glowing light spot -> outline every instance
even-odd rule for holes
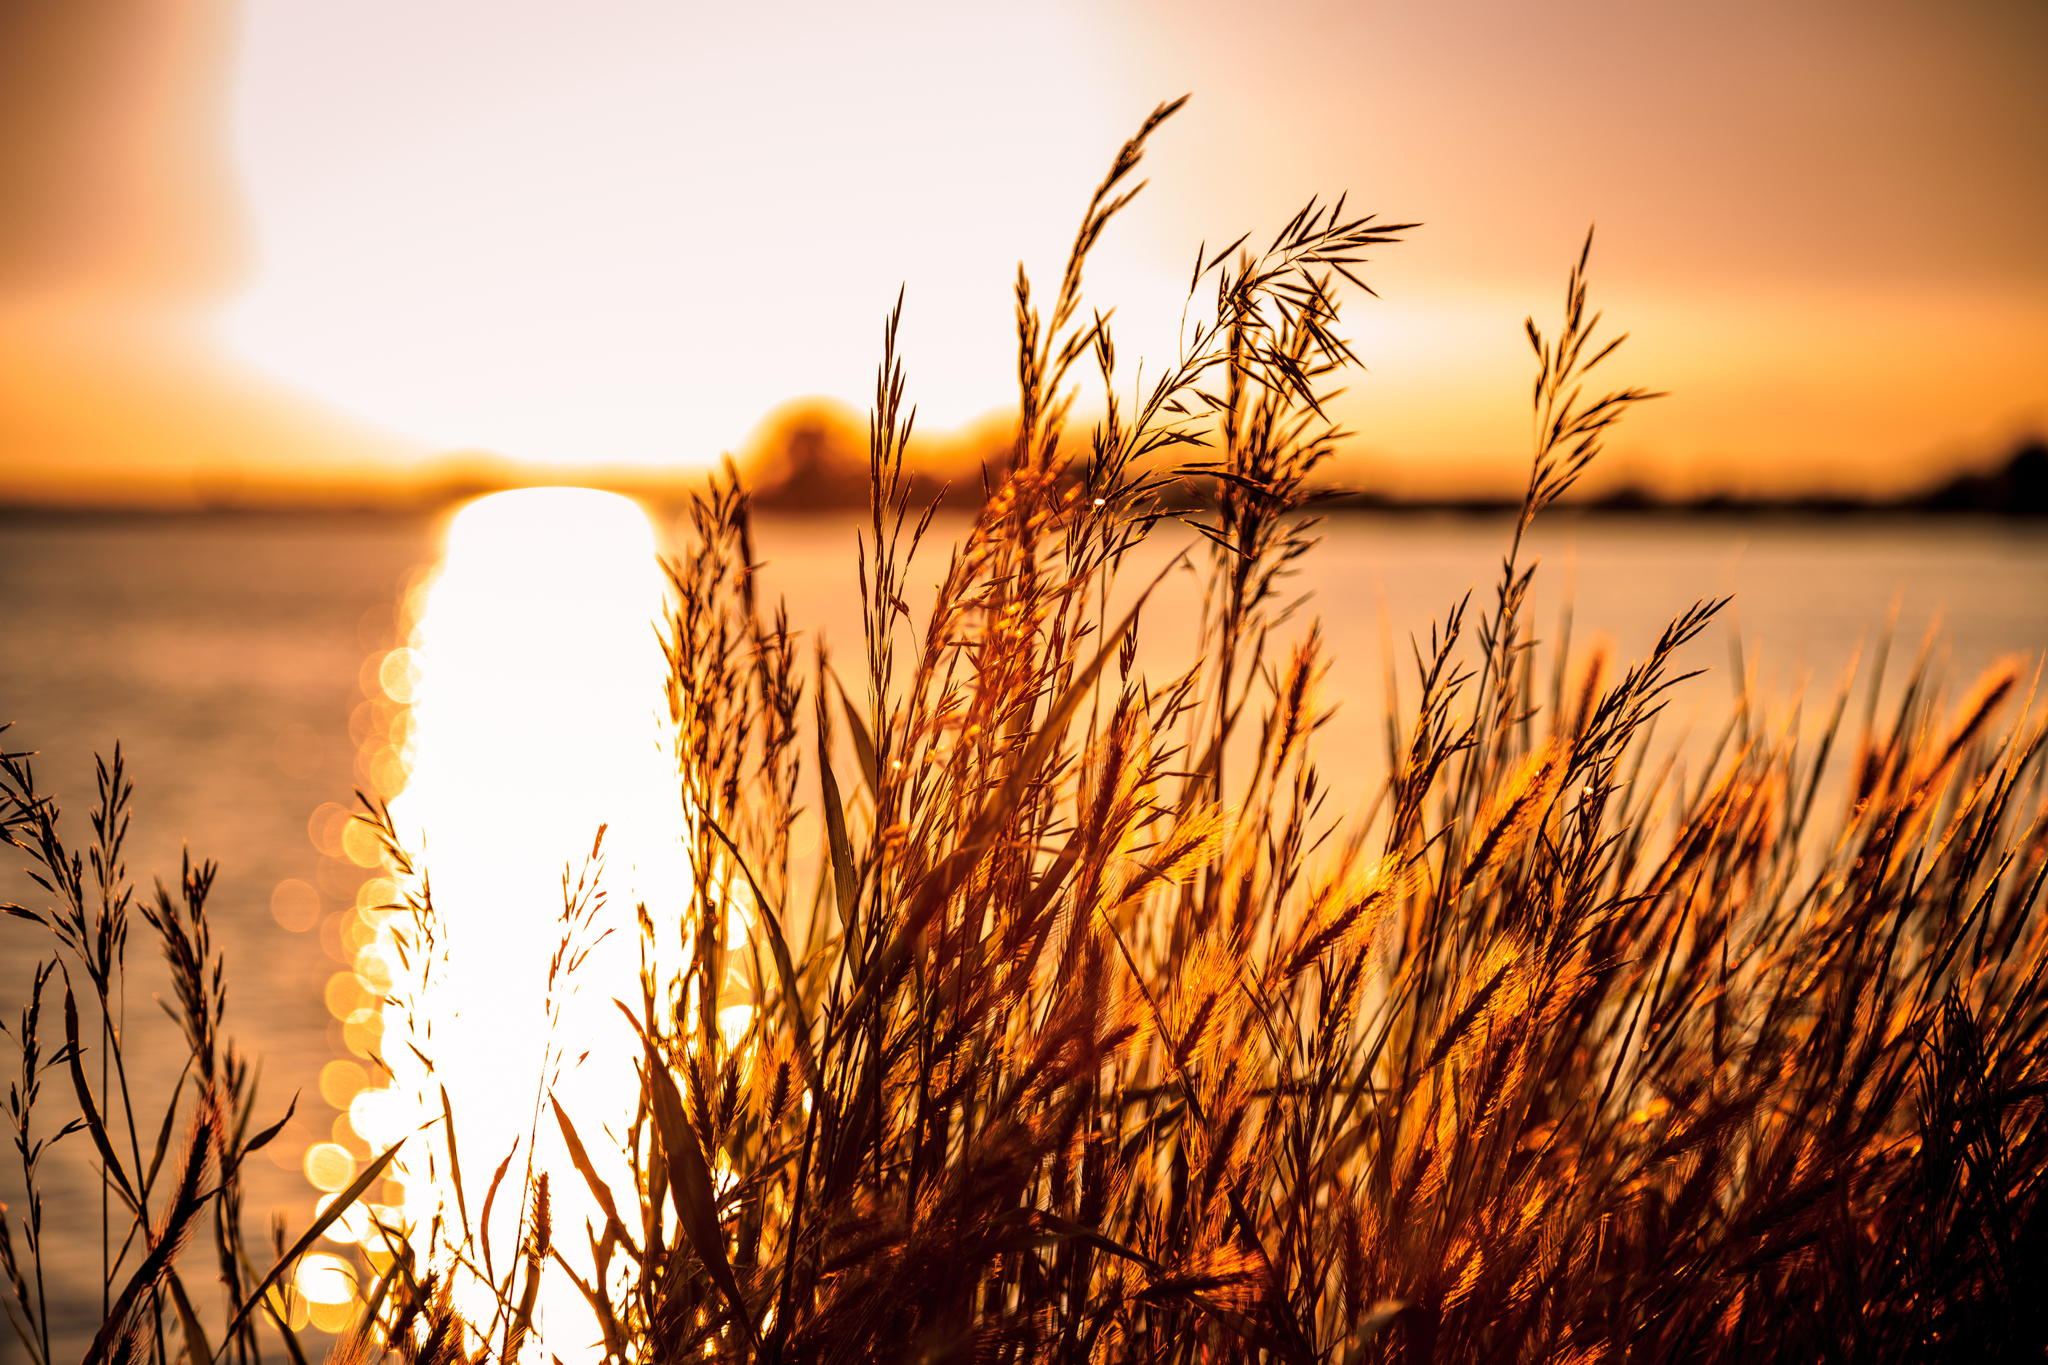
[[[360,819],[351,819],[341,830],[340,841],[341,850],[348,860],[365,869],[381,867],[384,856],[382,844],[373,826]]]
[[[374,876],[364,881],[358,891],[356,905],[358,912],[367,918],[392,913],[397,908],[401,893],[396,883],[388,877]]]
[[[336,1060],[328,1063],[321,1070],[318,1083],[321,1096],[329,1105],[337,1109],[346,1109],[359,1091],[368,1084],[368,1074],[356,1061]]]
[[[399,752],[388,746],[380,746],[366,761],[366,774],[373,790],[387,800],[403,791],[406,773],[404,760]]]
[[[311,1253],[302,1260],[294,1273],[293,1286],[304,1303],[305,1316],[320,1330],[334,1332],[347,1327],[354,1317],[357,1282],[353,1268],[342,1258],[325,1253]]]
[[[318,1330],[332,1334],[338,1334],[350,1328],[355,1322],[357,1310],[353,1303],[330,1304],[313,1303],[308,1305],[308,1317],[310,1324]]]
[[[388,946],[371,941],[356,954],[355,971],[367,990],[381,997],[391,989],[396,978],[393,950]]]
[[[377,929],[357,911],[347,911],[340,916],[339,940],[344,953],[354,966],[357,955],[377,939]]]
[[[343,1210],[328,1227],[324,1235],[329,1241],[342,1245],[351,1245],[367,1242],[371,1239],[372,1230],[369,1210],[362,1203],[355,1203]],[[316,1216],[324,1215],[335,1202],[339,1195],[328,1195],[317,1201],[315,1207]]]
[[[355,1130],[374,1148],[382,1150],[403,1137],[408,1114],[406,1097],[389,1088],[365,1088],[356,1093],[348,1103],[348,1113]]]
[[[350,1052],[359,1057],[368,1058],[378,1054],[382,1046],[384,1027],[381,1014],[373,1009],[361,1008],[353,1011],[342,1021],[342,1041]]]
[[[338,858],[344,856],[343,833],[352,818],[350,812],[336,803],[328,802],[318,806],[308,821],[307,830],[309,840],[315,849],[328,856]]]
[[[368,1157],[367,1145],[354,1127],[347,1112],[343,1112],[335,1117],[330,1127],[331,1142],[350,1154],[353,1159],[360,1161]]]
[[[403,704],[414,701],[421,678],[420,655],[410,648],[397,648],[386,654],[378,670],[378,681],[384,693],[393,701]]]
[[[340,972],[330,977],[324,991],[324,1000],[331,1016],[344,1021],[371,1004],[372,999],[353,972]]]
[[[282,1281],[271,1288],[265,1296],[270,1309],[296,1332],[302,1330],[310,1324],[305,1297],[297,1291],[295,1278],[289,1281]]]
[[[307,1150],[304,1160],[304,1172],[308,1180],[315,1188],[330,1192],[342,1190],[355,1178],[356,1164],[354,1157],[342,1146],[329,1142],[315,1144]]]

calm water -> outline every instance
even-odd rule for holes
[[[175,877],[182,844],[222,865],[214,902],[216,931],[229,959],[230,1023],[245,1050],[262,1058],[266,1113],[300,1092],[299,1115],[257,1175],[259,1196],[302,1223],[315,1197],[297,1170],[307,1144],[327,1138],[334,1116],[315,1089],[321,1064],[343,1054],[320,991],[345,958],[338,942],[283,927],[271,914],[272,889],[288,878],[319,887],[329,908],[346,906],[362,873],[314,847],[322,804],[349,804],[362,668],[372,653],[393,644],[394,607],[406,583],[434,554],[436,527],[424,521],[325,518],[201,517],[0,522],[0,720],[15,719],[6,747],[42,751],[37,770],[83,838],[94,754],[121,740],[138,790],[128,867],[138,882]],[[1692,647],[1690,663],[1711,668],[1673,708],[1701,713],[1725,705],[1738,633],[1765,689],[1783,698],[1809,677],[1828,686],[1895,609],[1908,646],[1938,620],[1951,672],[1970,674],[2001,654],[2048,650],[2048,533],[1994,522],[1597,521],[1561,522],[1535,542],[1545,567],[1535,620],[1553,635],[1564,588],[1574,603],[1576,636],[1604,635],[1624,660],[1645,650],[1667,618],[1702,595],[1736,594],[1725,624]],[[1360,518],[1337,522],[1296,583],[1314,594],[1335,659],[1325,700],[1343,702],[1324,768],[1362,791],[1377,765],[1385,641],[1400,651],[1468,587],[1492,583],[1503,544],[1499,520]],[[759,529],[769,586],[789,597],[792,621],[850,652],[858,641],[847,523],[771,519]],[[11,1022],[41,943],[31,925],[0,921],[0,1005]],[[1185,581],[1169,580],[1148,624],[1161,666],[1182,655],[1190,637],[1193,595]],[[144,1036],[166,1033],[145,990],[155,966],[138,934],[138,979],[127,1008],[144,1071],[165,1074]],[[97,1217],[97,1198],[81,1172],[57,1167],[52,1223]],[[0,870],[5,899],[27,899],[31,890],[10,868]],[[0,1198],[19,1188],[9,1152]],[[97,1277],[97,1253],[69,1273]]]

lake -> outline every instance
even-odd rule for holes
[[[64,807],[72,837],[85,838],[94,756],[120,741],[136,791],[128,867],[139,884],[175,879],[183,846],[222,865],[212,910],[228,963],[230,1027],[245,1051],[261,1059],[265,1114],[299,1093],[299,1112],[256,1176],[256,1198],[302,1224],[317,1195],[299,1169],[308,1146],[330,1138],[337,1113],[318,1094],[321,1067],[347,1054],[322,989],[350,960],[330,913],[350,904],[365,873],[336,846],[338,812],[349,807],[377,661],[396,642],[398,603],[437,554],[438,524],[422,518],[305,515],[10,518],[0,522],[0,720],[15,720],[6,747],[38,750],[37,775]],[[2036,525],[1987,521],[1559,518],[1536,534],[1531,550],[1545,565],[1532,620],[1554,637],[1568,596],[1575,640],[1604,635],[1621,661],[1640,655],[1671,616],[1702,596],[1734,594],[1725,618],[1687,652],[1688,664],[1710,670],[1677,694],[1672,720],[1722,715],[1732,691],[1737,641],[1763,693],[1785,701],[1808,679],[1825,692],[1892,616],[1905,655],[1938,623],[1942,666],[1958,686],[2000,655],[2048,650],[2048,532]],[[1340,704],[1322,759],[1337,788],[1364,794],[1381,769],[1383,680],[1389,644],[1405,671],[1409,646],[1464,590],[1493,583],[1504,544],[1504,519],[1362,515],[1337,519],[1294,583],[1321,615],[1334,662],[1323,700]],[[758,528],[767,589],[787,596],[793,625],[855,657],[858,630],[850,521],[768,516]],[[1171,577],[1150,609],[1147,661],[1163,673],[1192,640],[1194,588]],[[43,941],[33,925],[0,921],[0,1007],[11,1022]],[[62,1161],[52,1167],[51,1221],[89,1218],[76,1245],[87,1248],[99,1201],[88,1170]],[[158,1082],[167,1074],[148,1040],[169,1030],[138,984],[127,1005],[131,1045]],[[60,1271],[52,1293],[96,1314],[97,1251]],[[1132,563],[1133,577],[1149,578],[1189,536],[1177,530]],[[34,890],[9,867],[0,876],[4,898],[29,900]],[[139,983],[155,979],[144,928],[134,935]],[[937,577],[951,523],[939,524],[925,579]],[[14,1202],[20,1181],[9,1157],[0,1196]],[[534,738],[546,742],[547,717],[535,717]]]

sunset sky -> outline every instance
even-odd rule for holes
[[[1366,364],[1341,415],[1358,433],[1350,478],[1414,490],[1509,478],[1526,448],[1524,313],[1549,318],[1586,224],[1598,223],[1594,300],[1636,336],[1614,374],[1672,391],[1615,442],[1610,475],[1674,487],[1893,489],[1951,465],[1987,460],[2048,420],[2048,128],[2040,104],[2048,9],[2033,0],[1740,2],[1715,6],[1461,0],[1429,4],[841,4],[507,3],[503,0],[29,1],[0,11],[0,498],[133,498],[398,477],[447,452],[481,450],[544,465],[693,465],[737,446],[778,405],[814,393],[859,404],[871,385],[883,310],[907,280],[906,354],[923,421],[942,428],[988,415],[1011,398],[1010,283],[1018,260],[1050,282],[1085,198],[1119,141],[1158,99],[1193,92],[1147,163],[1153,186],[1101,252],[1091,294],[1117,311],[1122,355],[1168,355],[1194,244],[1277,227],[1306,196],[1350,191],[1352,205],[1427,225],[1366,269],[1380,295],[1348,310]]]

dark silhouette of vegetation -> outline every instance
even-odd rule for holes
[[[2036,437],[2023,442],[2002,465],[1988,473],[1961,475],[1929,490],[1908,504],[1931,511],[1992,513],[2009,516],[2038,518],[2048,516],[2048,444]]]

